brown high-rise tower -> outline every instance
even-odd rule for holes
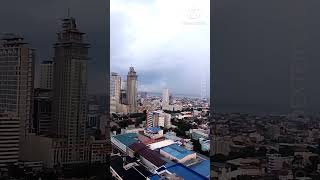
[[[86,145],[85,138],[85,124],[87,116],[87,72],[88,52],[89,44],[84,42],[83,33],[77,29],[75,19],[70,17],[62,20],[62,30],[57,33],[57,43],[54,44],[54,61],[55,65],[54,69],[53,104],[53,134],[60,138],[64,138],[63,148],[61,148],[62,158],[60,163],[79,163],[87,161]]]

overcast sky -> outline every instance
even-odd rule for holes
[[[255,112],[263,112],[286,113],[291,111],[291,102],[293,89],[290,84],[295,77],[291,74],[290,67],[297,58],[297,52],[302,50],[305,67],[307,67],[304,73],[304,85],[300,86],[305,89],[306,105],[306,109],[315,112],[319,112],[320,102],[320,98],[319,94],[320,90],[319,80],[320,74],[320,27],[319,14],[320,1],[316,0],[301,1],[299,0],[270,0],[266,1],[244,0],[215,0],[214,10],[212,8],[214,25],[212,32],[214,40],[212,44],[215,54],[212,56],[213,60],[213,68],[211,72],[213,77],[213,93],[214,105],[217,110]]]
[[[110,5],[111,25],[111,71],[116,72],[123,76],[127,74],[129,68],[132,64],[138,75],[138,86],[139,90],[154,92],[161,92],[163,88],[169,88],[174,93],[180,94],[201,95],[201,82],[205,82],[207,91],[209,96],[210,80],[210,16],[210,0],[111,0]]]
[[[40,61],[53,59],[53,44],[56,40],[56,32],[60,29],[61,25],[60,19],[67,16],[67,9],[71,8],[71,15],[75,18],[80,31],[87,33],[87,39],[91,45],[89,52],[90,57],[88,79],[89,77],[88,88],[90,93],[106,93],[107,71],[107,60],[108,60],[106,51],[108,42],[106,38],[109,31],[107,24],[107,1],[103,0],[29,0],[25,1],[17,0],[1,0],[0,11],[0,33],[7,33],[9,32],[21,34],[30,45],[31,47],[36,49],[37,56],[36,73],[37,74],[38,70],[37,66]],[[38,80],[36,76],[36,85]]]

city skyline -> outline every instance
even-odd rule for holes
[[[107,80],[105,74],[108,72],[107,65],[108,54],[105,53],[105,49],[107,49],[108,45],[106,40],[108,36],[108,24],[105,17],[107,16],[106,12],[107,2],[103,0],[96,0],[89,3],[85,0],[61,0],[46,2],[39,0],[21,1],[17,0],[3,1],[0,10],[0,23],[6,25],[1,27],[0,33],[12,33],[19,34],[24,37],[27,42],[32,45],[33,48],[37,50],[35,65],[35,87],[39,86],[38,81],[40,73],[39,70],[40,63],[43,61],[52,60],[54,53],[52,46],[52,42],[54,42],[56,37],[55,34],[57,32],[60,25],[60,19],[64,18],[68,16],[68,9],[70,9],[70,16],[75,17],[79,23],[79,27],[84,31],[92,46],[89,56],[91,58],[88,62],[88,90],[90,94],[102,94],[106,92]],[[13,12],[16,17],[14,21],[10,18],[8,18],[8,14],[12,14]]]
[[[86,34],[78,25],[76,18],[69,16],[60,20],[59,29],[56,33],[56,40],[50,43],[54,53],[52,61],[43,61],[40,67],[40,79],[35,79],[34,75],[35,69],[34,67],[37,49],[19,34],[8,33],[0,38],[0,127],[1,138],[0,143],[0,178],[36,177],[45,179],[49,176],[43,168],[55,169],[59,166],[68,166],[74,170],[80,167],[89,168],[88,164],[93,163],[97,166],[104,167],[107,160],[109,131],[106,114],[106,108],[104,102],[98,97],[88,96],[88,62],[91,58],[88,54],[90,46]],[[63,172],[55,173],[55,176],[88,176],[88,172],[83,174]],[[23,173],[17,175],[10,170],[23,168]],[[34,87],[35,81],[39,81],[40,87]],[[28,166],[37,167],[38,169],[28,169]],[[99,176],[107,177],[106,173]]]
[[[172,90],[169,86],[164,86],[163,89],[158,89],[154,91],[151,90],[151,91],[141,89],[139,85],[140,85],[139,81],[140,81],[138,78],[137,83],[138,92],[144,92],[155,95],[162,95],[164,89],[169,89],[171,94],[173,95],[180,96],[193,97],[202,98],[203,96],[204,95],[197,92],[193,93],[181,93],[173,91]],[[110,73],[111,78],[113,74],[115,74],[120,77],[121,81],[121,84],[126,84],[127,82],[127,74],[120,74],[116,72],[112,71]],[[110,87],[112,90],[112,79],[110,82]],[[210,96],[207,92],[207,98],[211,97]],[[140,74],[138,74],[139,76],[140,78]],[[205,93],[207,91],[206,89]],[[208,86],[207,84],[206,87]],[[138,71],[137,73],[139,73]],[[111,93],[113,93],[112,91]],[[203,85],[202,86],[203,88]]]
[[[210,83],[209,72],[210,59],[209,20],[209,1],[205,0],[197,2],[193,1],[183,1],[179,0],[171,1],[161,1],[157,0],[151,1],[142,1],[128,2],[120,0],[111,1],[110,7],[111,33],[110,51],[111,55],[110,64],[112,73],[113,71],[125,76],[128,67],[133,66],[139,75],[138,86],[138,91],[161,92],[163,88],[168,87],[174,92],[180,94],[201,94],[201,85],[202,75],[200,72],[205,72],[205,79],[207,86],[207,92],[209,92]],[[190,16],[190,14],[200,16],[195,18]]]

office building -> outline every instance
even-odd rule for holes
[[[168,106],[170,101],[170,96],[169,89],[167,88],[163,90],[162,101],[162,106]]]
[[[127,97],[126,90],[121,90],[120,100],[121,104],[127,104]]]
[[[99,121],[100,121],[99,105],[89,104],[88,113],[87,126],[88,128],[99,129],[99,125],[100,125]]]
[[[48,89],[35,89],[34,102],[34,106],[33,111],[34,109],[33,118],[33,132],[37,134],[38,135],[46,135],[50,134],[51,127],[52,123],[52,91]]]
[[[126,80],[122,80],[121,82],[120,99],[120,103],[123,104],[127,104],[127,82]]]
[[[65,162],[60,162],[61,164],[68,163],[82,163],[88,161],[87,152],[87,148],[85,138],[85,126],[87,119],[87,75],[88,53],[89,44],[84,42],[84,34],[77,29],[75,18],[69,17],[62,20],[62,30],[57,33],[57,41],[54,45],[54,61],[55,65],[54,70],[54,83],[53,92],[54,96],[53,103],[53,132],[57,137],[65,139],[65,142],[60,144],[65,144],[62,157],[65,157]]]
[[[130,67],[129,70],[127,77],[127,101],[129,108],[129,113],[133,113],[137,111],[137,75],[133,67]]]
[[[20,126],[20,122],[19,118],[15,115],[11,113],[0,113],[0,168],[3,167],[8,166],[9,163],[17,163],[19,159],[19,144]]]
[[[40,77],[39,88],[44,89],[52,89],[53,85],[53,68],[54,66],[53,61],[43,61],[40,65]]]
[[[114,97],[114,98],[117,104],[118,103],[120,102],[121,88],[121,77],[116,73],[112,72],[110,78],[110,97]]]
[[[158,110],[159,111],[152,111],[147,113],[146,126],[149,127],[159,127],[170,128],[172,126],[171,121],[171,115],[162,111]]]
[[[34,73],[35,50],[29,48],[23,37],[13,34],[6,34],[1,38],[0,47],[0,113],[11,113],[17,116],[13,119],[19,119],[20,130],[19,133],[20,137],[19,146],[19,159],[24,157],[23,153],[22,142],[26,142],[27,136],[32,130],[32,113],[33,95],[34,79],[33,81]]]
[[[156,111],[150,111],[152,112],[148,112],[147,115],[146,123],[146,127],[157,127],[158,125],[159,118],[160,114]]]
[[[107,151],[107,140],[92,140],[92,142],[90,142],[90,161],[92,164],[97,163],[106,163],[107,159],[107,154],[108,156],[109,151]]]
[[[166,128],[170,128],[172,125],[171,120],[171,116],[172,118],[171,114],[165,113],[160,114],[163,116],[164,120],[164,127]]]
[[[117,111],[117,103],[115,97],[110,97],[110,113],[116,113]]]
[[[125,90],[126,92],[127,88],[127,82],[124,78],[122,81],[121,79],[121,90]]]

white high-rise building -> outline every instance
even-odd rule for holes
[[[162,115],[164,118],[164,127],[166,128],[170,128],[172,125],[171,120],[171,116],[172,118],[171,114],[166,113],[162,113]]]
[[[121,88],[121,77],[116,73],[112,72],[110,78],[110,97],[113,97],[118,104],[120,102]]]
[[[121,83],[121,90],[125,90],[126,92],[127,88],[127,81],[126,80],[122,80]]]
[[[204,72],[202,75],[201,83],[201,87],[200,85],[201,89],[201,99],[206,100],[208,97],[207,92],[207,88],[206,75]]]
[[[129,108],[129,113],[132,113],[137,112],[137,75],[133,67],[130,67],[129,70],[127,77],[127,101]]]
[[[19,145],[20,127],[20,123],[19,119],[16,115],[8,113],[0,113],[0,167],[6,166],[10,163],[17,163],[19,159]]]
[[[164,106],[168,106],[170,101],[170,93],[168,88],[165,88],[163,91],[162,101],[162,105]]]
[[[147,127],[159,127],[170,128],[172,124],[171,123],[171,115],[160,110],[156,111],[151,111],[147,113],[147,117],[146,124]]]
[[[40,65],[40,78],[39,87],[42,89],[52,89],[53,85],[53,70],[54,64],[53,66],[53,61],[43,61]]]
[[[152,112],[148,112],[147,115],[146,123],[146,127],[158,127],[159,123],[159,121],[160,113],[156,111],[150,111]]]

